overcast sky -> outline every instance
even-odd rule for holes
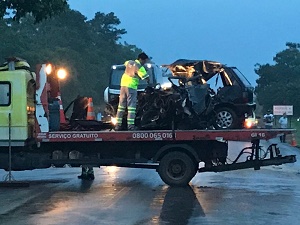
[[[71,9],[78,10],[89,19],[93,18],[96,12],[101,12],[105,13],[114,12],[121,22],[118,28],[123,28],[127,31],[122,40],[141,48],[158,64],[169,64],[180,58],[193,59],[207,59],[238,67],[253,85],[257,85],[255,81],[258,77],[254,72],[255,64],[273,63],[272,58],[279,52],[285,49],[285,42],[292,42],[300,43],[300,0],[175,0],[78,0],[68,0]]]

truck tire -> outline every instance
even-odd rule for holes
[[[168,153],[164,156],[163,157],[159,163],[158,170],[157,170],[162,180],[167,184],[171,186],[186,186],[195,175],[197,171],[197,164],[191,157],[184,153],[177,151]]]

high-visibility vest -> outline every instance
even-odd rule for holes
[[[131,60],[127,61],[123,64],[126,66],[124,74],[122,75],[121,82],[121,86],[123,86],[134,89],[137,89],[139,82],[140,79],[143,79],[142,80],[148,77],[149,77],[145,68],[142,66],[138,60],[132,61],[134,60]]]

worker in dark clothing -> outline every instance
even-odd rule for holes
[[[127,108],[128,113],[127,118],[128,130],[136,130],[134,123],[136,113],[137,91],[138,84],[140,79],[146,79],[149,84],[149,76],[146,70],[143,66],[149,58],[144,52],[138,55],[137,60],[130,60],[125,62],[124,65],[126,66],[125,71],[121,78],[119,103],[117,113],[117,124],[114,130],[121,130],[122,123],[122,119],[126,109]]]
[[[94,175],[94,171],[92,166],[82,165],[82,171],[81,175],[78,176],[79,179],[88,180],[93,180],[95,179]]]

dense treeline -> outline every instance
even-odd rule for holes
[[[294,43],[286,43],[287,48],[281,52],[277,53],[273,60],[276,63],[273,65],[267,64],[263,65],[257,64],[255,70],[259,77],[257,81],[257,85],[256,90],[258,102],[263,106],[265,111],[268,109],[272,109],[273,105],[293,105],[294,109],[294,115],[299,117],[300,113],[300,100],[299,96],[300,84],[300,44]]]
[[[79,94],[83,96],[92,96],[98,105],[101,101],[104,89],[108,83],[109,70],[112,64],[121,63],[130,58],[135,58],[140,51],[135,45],[122,44],[118,42],[126,30],[117,28],[121,21],[112,13],[106,14],[98,12],[92,20],[88,20],[82,14],[77,11],[70,10],[66,0],[50,0],[44,1],[26,0],[0,1],[0,18],[7,16],[8,10],[12,11],[9,19],[0,20],[0,61],[9,56],[18,56],[27,60],[33,66],[39,63],[51,62],[57,65],[66,67],[69,72],[68,80],[62,83],[63,98],[67,103]],[[294,105],[294,115],[300,116],[300,100],[298,92],[300,85],[300,44],[294,43],[286,43],[287,48],[277,54],[273,59],[276,64],[257,64],[255,70],[258,76],[256,91],[258,103],[263,106],[264,110],[271,109],[273,105]]]
[[[0,18],[6,17],[10,17],[11,18],[15,21],[19,21],[20,19],[28,14],[30,14],[34,17],[35,21],[35,22],[39,22],[43,20],[53,16],[59,14],[69,8],[67,1],[68,0],[45,0],[41,1],[33,0],[4,0],[0,1]]]
[[[135,46],[125,43],[121,44],[119,41],[126,30],[117,28],[121,21],[112,13],[105,14],[99,12],[95,14],[94,19],[88,20],[80,12],[68,9],[64,13],[35,24],[35,18],[31,16],[27,16],[20,19],[20,23],[8,20],[0,20],[0,60],[3,62],[5,57],[12,56],[17,56],[27,60],[34,71],[36,64],[47,62],[52,62],[58,67],[66,67],[69,74],[67,80],[62,82],[62,94],[64,102],[69,102],[75,98],[79,93],[82,96],[92,96],[95,104],[100,104],[103,97],[103,92],[108,83],[109,72],[112,64],[122,63],[129,58],[134,58],[142,51]]]

